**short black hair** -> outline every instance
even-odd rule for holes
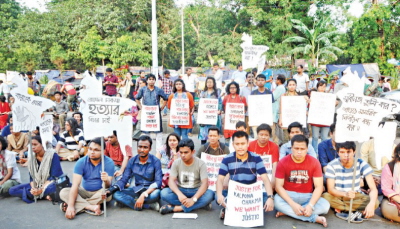
[[[292,128],[299,128],[302,133],[303,133],[302,127],[303,128],[302,124],[298,122],[295,122],[291,123],[288,127],[288,133],[290,134]]]
[[[320,80],[317,84],[316,88],[318,89],[320,87],[327,84],[325,80]]]
[[[11,112],[8,116],[7,123],[10,123],[10,119],[12,118],[12,114]]]
[[[165,70],[164,72],[164,76],[166,74],[170,74],[170,71],[169,70]]]
[[[333,133],[335,130],[336,123],[334,123],[330,125],[330,133]]]
[[[293,148],[294,142],[305,142],[308,149],[309,139],[307,137],[302,134],[298,134],[300,135],[295,135],[291,140],[291,144]]]
[[[107,67],[106,72],[113,72],[112,68],[108,68]]]
[[[232,140],[233,142],[235,138],[247,137],[246,138],[247,142],[249,139],[249,137],[247,133],[243,131],[239,131],[235,132],[232,136]]]
[[[188,67],[187,69],[186,67],[186,73],[188,70],[192,70],[192,68]]]
[[[345,141],[347,142],[337,143],[336,144],[336,148],[338,153],[340,149],[343,148],[348,150],[352,149],[355,153],[356,149],[356,145],[354,141]]]
[[[117,136],[117,131],[115,130],[113,130],[113,134],[116,138]]]
[[[236,94],[238,94],[239,96],[240,92],[240,88],[238,83],[234,81],[230,82],[226,87],[226,92],[228,96],[230,93],[230,86],[233,85],[235,86],[237,90],[236,89]]]
[[[29,71],[25,74],[28,75],[33,75],[32,72]]]
[[[301,67],[299,68],[304,69],[303,65],[299,65],[296,67]]]
[[[288,79],[287,82],[287,86],[292,80],[297,86],[297,80],[292,78],[293,79]]]
[[[150,144],[150,149],[152,146],[152,141],[151,137],[146,135],[143,135],[139,137],[137,141],[137,146],[139,143],[139,141],[148,141]]]
[[[219,64],[218,63],[214,63],[213,66],[219,66]]]
[[[286,79],[284,75],[282,74],[278,74],[277,79],[278,80],[283,84],[285,83]]]
[[[237,65],[237,69],[238,68],[242,66],[242,63],[238,63]]]
[[[95,138],[94,138],[90,141],[88,145],[91,145],[89,144],[94,143],[100,146],[101,148],[101,145],[102,137],[97,137]],[[103,151],[106,147],[106,144],[104,142],[103,147]]]
[[[195,146],[194,147],[194,143],[193,140],[189,139],[184,139],[180,141],[177,147],[177,151],[181,150],[179,149],[185,147],[191,148],[189,149],[192,151],[193,151]]]
[[[150,80],[148,79],[152,78],[155,80],[156,80],[156,78],[154,74],[149,74],[148,76],[147,74],[146,80]]]
[[[146,86],[147,84],[147,83],[146,79],[143,78],[139,80],[144,83],[145,83]]]
[[[257,73],[258,69],[257,71],[257,68],[253,68],[251,71],[251,73]]]
[[[84,119],[83,118],[83,114],[81,112],[77,111],[73,113],[72,116],[73,117],[75,117],[73,116],[77,114],[80,115],[81,119]],[[82,121],[84,120],[80,120]]]
[[[4,151],[7,147],[7,143],[6,139],[2,136],[0,136],[1,150]]]
[[[208,133],[211,131],[217,131],[218,135],[220,134],[220,129],[216,126],[211,126],[210,128],[209,126]]]
[[[6,97],[4,95],[0,95],[0,102],[6,102]]]
[[[247,124],[243,121],[238,121],[235,126],[236,129],[240,127],[242,127],[247,128]]]
[[[61,96],[62,96],[62,93],[58,91],[57,90],[54,94],[54,95],[58,95],[57,94]]]
[[[270,136],[272,135],[272,129],[270,125],[263,123],[262,124],[258,126],[256,132],[257,130],[257,134],[261,131],[266,130],[264,131],[268,131]]]
[[[144,70],[140,70],[139,73],[140,74],[146,72]]]
[[[262,78],[266,80],[266,76],[263,74],[259,74],[259,76],[258,74],[256,78]]]

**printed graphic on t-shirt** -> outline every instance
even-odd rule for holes
[[[192,186],[194,185],[195,176],[194,178],[194,173],[192,172],[182,171],[180,175],[181,186],[182,185],[187,187]]]
[[[308,170],[292,170],[290,173],[289,182],[295,183],[298,184],[303,184],[308,183],[309,179]]]

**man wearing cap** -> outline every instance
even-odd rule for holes
[[[118,78],[114,75],[111,73],[113,72],[111,68],[107,68],[106,71],[106,76],[104,77],[103,86],[105,86],[105,90],[107,95],[111,96],[115,96],[117,93],[116,87],[118,84]]]

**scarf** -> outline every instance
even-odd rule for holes
[[[48,145],[42,160],[39,167],[36,157],[28,157],[28,168],[30,175],[31,173],[32,178],[35,183],[37,188],[42,188],[43,190],[39,197],[40,199],[43,198],[45,188],[44,185],[46,181],[47,181],[50,176],[50,172],[51,168],[52,160],[55,152],[51,145]]]
[[[2,152],[0,152],[0,180],[4,178],[7,174],[8,170],[7,169],[7,165],[5,156],[4,151]]]
[[[400,162],[396,162],[398,163],[395,163],[393,173],[393,187],[394,191],[398,194],[400,194]]]

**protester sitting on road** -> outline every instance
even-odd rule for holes
[[[150,153],[152,145],[152,139],[148,136],[145,135],[140,137],[137,144],[138,154],[134,157],[130,159],[121,179],[116,184],[109,188],[108,193],[110,194],[114,193],[113,196],[117,202],[135,210],[150,209],[157,211],[159,211],[159,206],[160,190],[163,176],[162,173],[160,160]],[[134,178],[135,186],[130,188],[124,189],[125,185],[131,178]]]
[[[54,182],[55,178],[61,176],[63,173],[60,162],[59,156],[57,155],[49,142],[45,143],[47,150],[44,149],[40,136],[33,136],[31,142],[32,146],[33,156],[28,157],[28,167],[30,178],[30,183],[22,184],[10,188],[9,193],[12,196],[19,197],[27,203],[32,203],[36,199],[45,199],[51,200],[51,196],[56,190],[56,186]]]
[[[61,100],[62,93],[58,91],[54,92],[55,102],[56,105],[49,109],[55,113],[53,113],[54,121],[59,123],[63,131],[64,129],[65,131],[65,120],[67,116],[67,112],[69,111],[69,108],[67,103]]]
[[[335,159],[339,157],[339,156],[336,149],[335,134],[335,128],[336,124],[334,123],[330,125],[330,133],[331,139],[328,139],[324,140],[318,144],[318,157],[322,167],[323,173],[325,174],[328,163]]]
[[[83,128],[83,116],[81,112],[74,112],[72,115],[72,116],[77,122],[79,130],[80,128],[83,132],[84,129]]]
[[[321,197],[324,188],[323,185],[323,177],[320,163],[317,159],[307,154],[308,149],[306,148],[310,147],[308,138],[303,135],[296,135],[291,138],[291,149],[292,153],[281,159],[278,163],[276,171],[276,182],[275,189],[277,193],[275,196],[275,207],[277,211],[276,217],[286,215],[299,220],[322,224],[325,228],[328,225],[325,217],[319,215],[323,214],[327,214],[329,210],[329,202]]]
[[[60,199],[64,202],[60,204],[60,209],[65,213],[65,217],[72,220],[76,214],[83,212],[93,215],[99,215],[103,214],[100,204],[103,202],[102,195],[105,191],[102,187],[103,181],[105,189],[106,188],[110,187],[114,172],[114,164],[111,158],[104,156],[104,161],[102,160],[101,151],[101,138],[95,138],[89,143],[88,154],[84,157],[78,160],[75,165],[72,183],[72,187],[62,189],[60,193]],[[104,163],[104,170],[102,173],[102,163]],[[112,200],[110,195],[107,200],[108,201]]]
[[[280,151],[280,159],[292,153],[291,146],[292,148],[292,145],[291,140],[293,136],[298,135],[302,135],[304,134],[303,129],[303,125],[298,122],[293,122],[288,126],[289,140],[289,141],[281,146]],[[307,154],[314,157],[315,158],[317,158],[317,155],[314,149],[310,143],[307,148]]]
[[[108,139],[106,143],[106,147],[104,153],[104,154],[112,159],[114,163],[114,176],[115,176],[117,180],[124,172],[127,166],[129,160],[132,156],[132,151],[131,147],[125,147],[126,153],[126,155],[123,154],[117,136],[117,132],[115,131],[114,130],[112,135],[108,136]]]
[[[12,114],[11,112],[8,116],[7,125],[2,129],[1,130],[1,136],[4,136],[2,137],[7,138],[7,136],[11,134],[10,127],[10,125],[13,121]]]
[[[7,124],[8,119],[8,115],[11,114],[11,110],[9,105],[6,101],[6,97],[4,95],[0,95],[0,129],[3,129]]]
[[[248,126],[247,125],[244,121],[238,121],[235,126],[236,129],[235,132],[240,131],[245,131],[247,134],[247,130],[246,132]],[[233,141],[234,140],[230,139],[229,144],[229,149],[230,153],[234,152],[235,150],[233,146]],[[249,140],[250,142],[254,140],[249,137]],[[226,142],[225,144],[227,144]]]
[[[3,196],[8,196],[9,194],[9,189],[14,186],[19,185],[21,182],[21,177],[19,169],[18,169],[14,153],[10,151],[6,150],[7,144],[7,143],[4,137],[0,136],[0,191],[0,197]]]
[[[220,129],[216,126],[212,126],[208,128],[208,142],[201,146],[195,155],[199,158],[201,158],[201,153],[205,152],[204,153],[212,155],[226,155],[230,153],[229,148],[219,141],[220,133]]]
[[[279,146],[272,141],[269,140],[272,138],[272,128],[267,124],[264,123],[259,126],[258,126],[256,130],[257,132],[257,140],[255,140],[249,143],[248,151],[249,149],[249,151],[261,156],[270,155],[271,155],[272,172],[272,176],[271,183],[273,188],[275,184],[275,173],[277,164],[279,160]]]
[[[388,220],[392,220],[396,222],[400,222],[400,144],[398,144],[394,150],[393,156],[393,160],[384,166],[382,173],[381,182],[382,186],[382,190],[385,197],[382,201],[381,206],[382,215]]]
[[[174,132],[170,134],[169,134],[166,139],[166,143],[162,146],[162,148],[157,150],[156,155],[156,156],[161,162],[162,169],[162,173],[165,174],[169,172],[173,162],[180,157],[179,151],[177,149],[178,143],[179,145],[180,140],[179,136],[175,133]]]
[[[347,220],[348,214],[343,214],[342,211],[358,211],[351,216],[353,222],[362,222],[364,218],[369,218],[374,216],[374,210],[379,207],[378,193],[372,175],[373,171],[369,165],[361,159],[355,162],[356,144],[348,141],[343,143],[337,143],[336,145],[339,157],[329,163],[327,167],[325,175],[327,179],[327,184],[328,192],[323,194],[323,197],[328,200],[332,208],[334,208],[338,217]],[[361,190],[360,184],[362,180],[362,177],[364,177],[370,189],[369,195],[365,195]],[[352,183],[354,170],[353,166],[356,162],[356,173],[354,185],[354,189],[352,189]],[[352,198],[352,209],[350,209],[350,204]]]
[[[169,188],[164,188],[161,192],[161,199],[169,204],[163,206],[160,210],[161,215],[175,212],[183,212],[187,213],[200,208],[206,208],[207,210],[211,210],[211,202],[214,196],[214,192],[208,189],[208,179],[207,168],[205,162],[195,156],[194,144],[191,139],[184,139],[178,143],[178,150],[181,154],[181,158],[174,161],[171,170],[169,181]]]
[[[62,160],[66,160],[73,161],[78,159],[83,155],[85,142],[82,130],[78,129],[78,125],[75,119],[69,117],[65,123],[65,131],[60,135],[60,139],[56,147],[56,151]],[[60,148],[63,146],[65,148]]]
[[[14,132],[13,129],[14,128],[12,122],[10,125],[10,130],[11,134],[7,136],[7,141],[8,143],[7,150],[12,151],[17,155],[17,161],[21,160],[20,163],[26,161],[28,148],[28,135],[27,133],[19,132]]]

